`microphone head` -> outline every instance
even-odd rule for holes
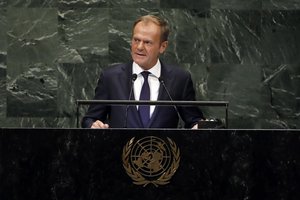
[[[132,81],[135,81],[137,78],[137,74],[132,74]]]
[[[162,77],[160,77],[158,78],[159,82],[163,83],[164,82]]]

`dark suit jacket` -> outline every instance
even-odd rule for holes
[[[120,64],[112,66],[102,71],[95,92],[94,100],[128,100],[132,83],[132,62],[127,64]],[[82,121],[82,128],[89,128],[96,119],[107,122],[111,128],[143,128],[136,106],[128,106],[127,121],[125,125],[126,106],[119,106],[91,105],[88,110]],[[195,92],[190,74],[186,71],[178,67],[161,63],[161,76],[163,79],[165,84],[168,89],[173,100],[180,101],[191,101],[195,100]],[[176,111],[173,106],[156,106],[147,128],[177,128],[179,119]],[[202,112],[196,107],[185,107],[183,106],[178,108],[179,113],[187,128],[192,127],[199,120],[203,118]],[[170,100],[168,95],[163,86],[160,86],[158,100]],[[131,99],[135,99],[133,94]]]

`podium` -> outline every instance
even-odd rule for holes
[[[215,119],[211,121],[199,121],[198,126],[204,128],[219,128],[221,127],[228,128],[228,110],[229,102],[227,101],[169,101],[163,100],[151,101],[147,101],[137,100],[139,101],[131,100],[77,100],[76,103],[76,119],[77,128],[79,128],[79,123],[80,107],[83,105],[96,105],[96,104],[100,105],[121,106],[119,105],[126,106],[128,110],[128,106],[145,105],[166,106],[170,106],[174,107],[177,113],[179,118],[180,118],[177,108],[177,106],[193,106],[214,107],[223,107],[225,111],[225,121],[224,126],[220,120]],[[127,115],[125,112],[124,119],[127,119]]]
[[[0,200],[20,200],[24,199],[37,200],[105,199],[140,200],[187,200],[220,199],[258,199],[271,200],[282,199],[295,200],[300,198],[299,186],[300,174],[300,130],[241,130],[219,129],[192,130],[182,129],[80,129],[12,129],[0,128]],[[171,155],[170,159],[164,154],[156,155],[157,152],[167,152],[165,145],[169,145]],[[161,166],[166,166],[162,160],[168,160],[170,166],[163,173],[159,172]],[[146,180],[145,184],[138,179],[131,178],[138,173]],[[151,160],[154,164],[149,167],[144,168]],[[157,178],[161,178],[165,174],[161,182],[156,182]],[[130,158],[128,151],[134,152]],[[156,177],[150,177],[157,172]],[[131,165],[125,163],[130,161]],[[133,145],[137,145],[135,150]]]

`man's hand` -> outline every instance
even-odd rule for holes
[[[103,121],[98,120],[96,121],[92,124],[91,128],[103,128],[101,129],[109,128],[109,125],[102,122]]]
[[[198,129],[198,124],[196,124],[190,129]]]

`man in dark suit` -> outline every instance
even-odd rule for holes
[[[130,99],[135,100],[164,100],[191,101],[195,101],[195,92],[190,74],[186,71],[179,67],[165,64],[159,60],[159,55],[165,52],[168,45],[168,39],[169,31],[168,24],[162,19],[156,16],[150,15],[140,17],[134,24],[132,35],[131,48],[132,62],[125,64],[120,64],[112,66],[102,71],[95,92],[95,100],[126,100]],[[197,122],[203,118],[202,112],[196,107],[178,106],[156,106],[152,105],[128,106],[91,105],[88,110],[82,121],[82,127],[87,128],[163,128],[177,128],[179,119],[178,112],[181,118],[184,122],[186,128],[197,128]]]

